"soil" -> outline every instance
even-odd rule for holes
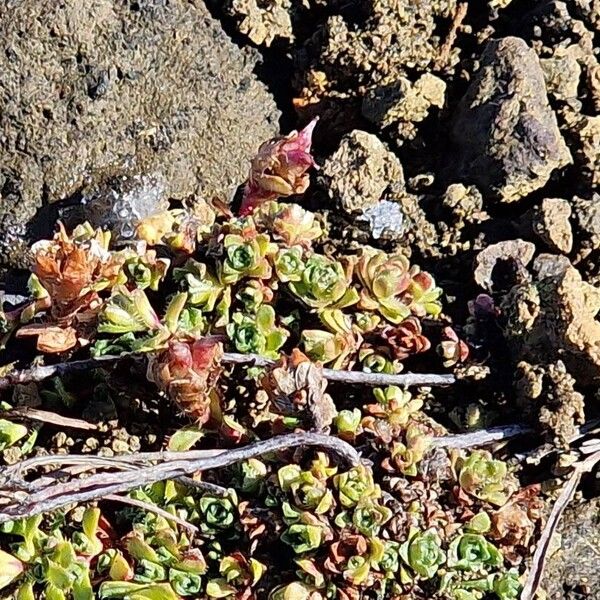
[[[595,191],[600,181],[600,3],[596,0],[492,0],[462,4],[454,0],[270,0],[143,1],[128,3],[105,0],[83,7],[77,2],[3,1],[0,5],[0,32],[6,52],[0,53],[0,267],[23,267],[28,244],[54,225],[58,205],[71,204],[99,223],[111,227],[110,213],[117,199],[138,216],[152,206],[216,196],[228,202],[247,175],[247,161],[262,141],[319,116],[314,147],[321,170],[314,175],[305,203],[328,223],[331,249],[368,244],[406,252],[433,273],[446,295],[446,320],[471,344],[476,363],[486,365],[476,380],[443,396],[444,410],[434,416],[453,428],[470,405],[487,405],[486,425],[528,420],[553,444],[563,447],[582,421],[596,416],[600,363],[600,259],[600,196]],[[562,549],[555,555],[545,581],[549,598],[600,598],[600,582],[594,569],[600,533],[596,499],[571,508],[562,526]],[[484,291],[497,320],[476,319],[466,308]],[[150,426],[141,423],[120,442],[154,448]],[[120,405],[111,391],[109,407],[123,420],[142,401],[132,396]],[[94,443],[111,451],[120,438],[109,432]],[[149,412],[153,426],[162,422],[154,407]],[[83,438],[70,441],[82,448]]]

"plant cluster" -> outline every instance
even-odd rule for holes
[[[519,576],[503,555],[503,546],[512,541],[497,528],[506,517],[495,505],[500,498],[482,502],[479,491],[487,486],[507,492],[513,483],[506,470],[500,477],[498,461],[480,453],[462,457],[453,480],[461,490],[443,504],[431,494],[408,502],[410,495],[423,491],[423,480],[428,481],[419,461],[413,476],[375,481],[377,470],[361,465],[345,471],[333,465],[325,454],[319,453],[305,465],[253,459],[223,473],[217,480],[230,488],[224,496],[215,496],[173,481],[158,483],[132,493],[132,498],[156,505],[199,529],[193,536],[166,517],[131,508],[116,512],[117,523],[126,521],[132,529],[121,536],[96,507],[85,510],[79,527],[68,538],[64,537],[65,519],[56,517],[48,532],[41,530],[41,516],[3,525],[3,532],[18,540],[0,553],[1,571],[0,585],[16,589],[16,598],[81,599],[98,597],[143,600],[191,598],[352,599],[422,597],[422,593],[459,600],[478,600],[488,593],[501,600],[517,599],[520,591]],[[476,472],[479,484],[473,488],[470,477]],[[428,480],[433,492],[436,484]]]
[[[125,248],[114,248],[107,233],[84,224],[69,233],[61,226],[55,238],[32,247],[31,300],[3,316],[3,337],[34,338],[38,352],[63,358],[88,352],[95,356],[147,352],[147,381],[169,397],[193,424],[176,431],[162,447],[181,452],[209,439],[223,447],[295,429],[326,430],[359,448],[365,462],[350,469],[332,463],[325,453],[300,455],[291,449],[208,474],[212,491],[193,481],[164,481],[130,493],[133,500],[162,509],[159,513],[135,507],[105,510],[103,505],[82,509],[4,524],[0,538],[0,590],[19,599],[82,600],[89,598],[138,600],[218,598],[288,600],[393,600],[444,598],[452,600],[515,599],[519,597],[521,567],[541,512],[538,490],[516,494],[515,479],[505,464],[485,452],[450,452],[432,447],[431,438],[442,429],[422,412],[425,397],[394,386],[377,388],[359,403],[327,388],[322,366],[387,374],[400,373],[406,360],[433,347],[426,323],[440,316],[442,292],[433,279],[401,253],[366,247],[354,254],[338,255],[323,251],[324,224],[315,213],[278,199],[304,192],[309,182],[311,126],[263,145],[252,164],[238,217],[216,203],[197,201],[192,209],[169,210],[136,223],[137,242]],[[248,368],[249,380],[241,382],[225,368],[224,352],[250,353],[278,361],[267,369]],[[467,359],[469,347],[447,326],[439,339],[437,363],[450,367]],[[0,444],[33,446],[26,428],[0,419]],[[60,378],[49,393],[66,403],[73,395]]]

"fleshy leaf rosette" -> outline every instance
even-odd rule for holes
[[[384,327],[381,332],[381,336],[390,346],[396,360],[400,361],[404,360],[410,356],[427,351],[431,346],[429,339],[423,335],[421,323],[416,317],[410,316],[397,325]]]
[[[504,505],[513,489],[512,480],[508,473],[506,462],[493,459],[490,453],[486,451],[473,451],[467,459],[459,458],[457,462],[458,480],[462,489],[473,496],[498,506]]]
[[[220,362],[223,352],[222,344],[215,339],[209,337],[196,340],[182,340],[172,339],[166,350],[150,358],[147,373],[148,379],[153,382],[175,402],[180,409],[201,424],[207,423],[211,415],[211,402],[218,402],[219,398],[216,385],[222,371]]]
[[[304,209],[296,203],[280,203],[272,201],[261,205],[253,214],[253,218],[257,225],[268,230],[276,241],[281,242],[286,248],[298,245],[309,250],[313,240],[318,239],[323,233],[321,226],[317,220],[315,214]]]
[[[359,307],[363,309],[377,311],[385,318],[392,323],[400,323],[411,314],[410,308],[404,301],[402,296],[409,287],[411,283],[410,264],[408,258],[402,254],[390,255],[384,252],[370,248],[365,248],[362,253],[357,263],[356,272],[363,286],[360,296]]]
[[[359,308],[378,312],[391,323],[398,324],[412,314],[418,317],[430,316],[437,317],[441,312],[440,298],[442,290],[436,286],[435,281],[429,273],[422,271],[416,266],[411,266],[407,257],[399,253],[393,255],[371,248],[365,248],[359,258],[356,271],[364,288],[361,292]]]
[[[262,203],[282,197],[305,193],[310,182],[308,170],[316,164],[311,154],[312,134],[318,119],[314,119],[303,129],[299,131],[293,131],[286,136],[272,139],[262,144],[252,162],[248,179],[245,187],[240,211],[240,215],[249,215]]]
[[[320,255],[316,254],[307,259],[300,281],[294,281],[289,284],[292,292],[308,306],[316,309],[333,308],[343,308],[356,303],[359,299],[357,291],[350,285],[351,279],[351,271],[349,267],[345,268],[341,263]]]
[[[405,564],[422,579],[431,579],[437,572],[441,565],[445,562],[446,558],[441,547],[441,540],[436,530],[432,528],[424,532],[413,529],[409,534],[408,540],[400,546],[400,555]]]
[[[225,236],[224,241],[225,258],[220,271],[220,280],[222,284],[227,285],[235,283],[244,277],[250,277],[262,279],[270,279],[272,271],[268,256],[274,253],[276,248],[269,240],[268,234],[258,234],[254,228],[246,228],[239,234],[229,234]]]

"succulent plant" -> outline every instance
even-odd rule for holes
[[[243,353],[253,353],[272,358],[276,358],[280,349],[285,342],[289,334],[286,330],[275,325],[275,310],[269,305],[261,305],[253,316],[238,312],[233,314],[231,323],[227,324],[227,334],[237,350]]]
[[[351,319],[339,309],[321,311],[320,317],[323,323],[330,331],[316,330],[303,330],[301,336],[302,345],[306,353],[313,361],[317,361],[323,364],[333,363],[333,368],[342,368],[348,365],[362,343],[362,335],[352,327]]]
[[[188,294],[188,300],[191,305],[207,312],[212,312],[215,308],[216,304],[223,292],[223,287],[218,281],[217,277],[211,273],[206,264],[190,259],[189,259],[182,268],[174,268],[174,278],[179,281]]]
[[[392,517],[392,511],[387,507],[379,503],[376,499],[370,498],[365,498],[360,500],[354,508],[352,515],[352,523],[358,531],[370,539],[378,535],[382,526]]]
[[[387,326],[382,329],[381,334],[382,339],[388,344],[396,360],[401,361],[413,355],[427,351],[431,346],[430,341],[422,333],[422,329],[420,321],[416,318],[411,316],[407,318],[398,325],[394,326]]]
[[[363,428],[372,432],[379,438],[388,443],[397,438],[406,427],[411,419],[422,408],[423,402],[419,399],[413,399],[410,393],[395,386],[389,386],[385,388],[375,388],[373,393],[378,403],[365,406],[366,415],[362,422]],[[412,429],[410,435],[407,430],[407,437],[410,441],[411,447],[416,448],[413,439],[422,440],[422,436],[413,437]]]
[[[117,286],[112,296],[105,305],[100,315],[100,321],[97,330],[102,333],[119,334],[146,332],[158,329],[161,325],[160,320],[143,290],[139,289],[129,290],[123,286]]]
[[[170,260],[163,258],[157,258],[155,250],[146,250],[143,244],[139,244],[135,251],[131,251],[132,256],[128,257],[124,261],[117,279],[117,283],[123,285],[130,284],[138,288],[143,289],[149,288],[154,291],[158,291],[159,285],[164,278],[170,265]]]
[[[284,492],[291,492],[294,501],[294,505],[300,509],[313,512],[315,514],[324,514],[328,512],[333,505],[334,501],[332,493],[327,487],[326,482],[319,479],[310,471],[302,471],[298,465],[291,464],[280,468],[277,474],[279,485]]]
[[[316,309],[335,308],[343,308],[355,304],[358,300],[358,292],[350,285],[351,275],[341,263],[318,254],[314,254],[306,260],[305,266],[300,280],[289,282],[290,290],[308,306]]]
[[[32,517],[19,521],[5,523],[2,527],[2,531],[22,539],[14,545],[12,554],[0,550],[0,589],[14,583],[18,584],[16,597],[23,600],[34,600],[43,589],[43,597],[49,600],[93,600],[95,597],[91,581],[90,562],[103,551],[103,544],[98,537],[100,513],[98,508],[86,510],[83,514],[82,531],[76,532],[71,540],[66,539],[57,526],[47,534],[40,529],[42,516]]]
[[[315,163],[310,153],[313,131],[317,121],[315,119],[300,131],[294,131],[284,137],[274,139],[262,144],[252,162],[249,176],[245,188],[240,213],[244,215],[251,214],[259,204],[281,197],[304,193],[309,185],[309,177],[307,172]]]
[[[436,530],[432,529],[423,532],[413,529],[409,534],[407,541],[403,543],[400,547],[399,553],[404,563],[419,577],[423,579],[431,579],[437,572],[440,567],[446,560],[445,555],[441,547],[441,540]]]
[[[442,340],[438,346],[437,350],[439,355],[442,357],[444,367],[451,367],[457,364],[466,362],[469,355],[469,347],[464,341],[460,339],[454,330],[450,327],[444,327],[442,334]]]
[[[211,580],[207,583],[206,590],[207,596],[211,598],[217,598],[238,597],[240,594],[248,596],[251,592],[251,588],[257,584],[264,574],[266,570],[266,566],[259,561],[253,558],[248,559],[240,552],[236,552],[231,555],[222,558],[219,565],[219,570],[221,578]]]
[[[308,513],[302,513],[301,517],[304,522],[299,522],[291,524],[284,532],[281,537],[282,541],[290,546],[296,554],[302,554],[313,551],[320,547],[324,541],[324,529],[317,519],[313,517]]]
[[[357,407],[352,410],[346,410],[346,409],[339,411],[335,419],[335,424],[338,436],[347,441],[352,441],[359,433],[361,429],[362,413]]]
[[[411,281],[405,295],[405,300],[408,304],[410,309],[413,314],[419,317],[436,317],[440,315],[442,308],[440,299],[442,294],[441,288],[437,287],[434,279],[428,272],[420,271],[417,267],[413,267]]]
[[[509,476],[506,463],[492,458],[490,453],[486,451],[474,451],[466,459],[460,458],[457,463],[458,477],[459,484],[464,491],[480,499],[500,507],[505,504],[511,491],[512,482]]]
[[[276,248],[270,241],[268,235],[257,233],[255,229],[249,227],[243,230],[241,234],[229,234],[225,236],[223,243],[225,256],[219,275],[220,282],[224,285],[235,283],[245,277],[261,279],[270,279],[272,270],[268,257],[273,254]]]
[[[251,313],[257,311],[261,305],[272,302],[273,296],[273,291],[259,280],[249,280],[244,286],[240,288],[236,295],[236,299],[242,303],[246,312]]]
[[[237,514],[237,497],[233,496],[229,497],[219,497],[206,495],[199,500],[199,504],[201,523],[200,525],[203,532],[213,534],[225,530],[231,529],[235,525]]]
[[[253,217],[256,223],[270,231],[275,240],[282,242],[285,247],[290,248],[296,245],[309,250],[313,241],[319,238],[323,233],[320,225],[316,219],[314,214],[293,203],[265,202],[254,212]]]
[[[211,404],[218,403],[219,399],[215,386],[221,372],[220,361],[223,352],[222,345],[213,338],[203,338],[199,340],[172,339],[169,343],[167,349],[162,352],[152,356],[148,365],[147,377],[169,396],[181,409],[201,424],[206,423],[211,415]]]
[[[399,323],[408,317],[411,313],[409,306],[405,303],[402,297],[410,285],[411,279],[409,260],[402,254],[391,255],[371,248],[363,249],[356,268],[356,272],[363,286],[360,295],[359,307],[367,310],[378,311],[384,318],[393,323]]]
[[[392,471],[397,471],[407,476],[415,477],[418,472],[418,463],[422,460],[430,445],[430,438],[424,433],[419,425],[411,424],[407,429],[404,435],[405,442],[393,441],[391,449],[390,456],[384,460],[383,466]]]
[[[278,279],[283,283],[288,282],[297,282],[301,281],[305,265],[302,248],[298,246],[292,246],[292,247],[279,250],[275,259],[275,268]]]
[[[470,533],[465,533],[458,537],[450,543],[447,562],[448,568],[461,570],[478,571],[488,568],[500,567],[503,562],[503,557],[497,548],[480,534]]]
[[[346,508],[352,508],[356,506],[361,499],[367,499],[373,497],[378,497],[380,493],[379,487],[373,482],[373,475],[371,471],[362,464],[348,471],[336,475],[333,479],[334,485],[338,492],[339,499],[342,506]]]

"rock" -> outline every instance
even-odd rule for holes
[[[446,85],[444,81],[429,73],[425,73],[413,83],[409,79],[403,77],[395,81],[375,86],[368,91],[363,100],[362,107],[362,112],[365,117],[374,123],[382,127],[387,127],[395,123],[405,124],[423,121],[428,115],[431,107],[443,108],[445,98]]]
[[[315,26],[315,34],[308,39],[305,45],[297,50],[296,59],[304,74],[298,80],[298,95],[294,105],[308,118],[316,114],[322,115],[322,127],[343,134],[359,126],[362,101],[366,91],[397,82],[425,71],[438,59],[449,20],[456,10],[457,0],[372,0],[367,1],[351,0],[347,2],[328,2],[327,19]],[[449,66],[457,64],[459,49],[455,47],[449,58]]]
[[[600,185],[600,116],[576,115],[574,122],[570,125],[569,130],[573,143],[572,149],[575,156],[575,161],[579,169],[580,175],[587,186],[596,187]]]
[[[600,588],[600,569],[598,569],[598,554],[600,546],[600,497],[585,501],[574,502],[567,507],[558,527],[559,540],[553,546],[555,551],[549,555],[542,582],[542,586],[549,599],[574,600],[595,599]]]
[[[568,258],[562,255],[555,255],[543,253],[537,256],[534,261],[532,267],[538,281],[546,278],[561,275],[572,265]]]
[[[482,250],[475,259],[474,278],[477,284],[488,291],[491,291],[493,286],[493,275],[495,267],[501,262],[510,262],[516,264],[521,268],[526,267],[533,257],[535,250],[535,244],[519,239],[504,241],[489,246]]]
[[[575,390],[575,380],[567,371],[563,362],[559,360],[549,364],[532,364],[522,361],[518,364],[515,376],[515,385],[517,393],[517,402],[522,409],[525,417],[535,424],[540,424],[549,436],[549,441],[561,445],[568,445],[568,440],[578,432],[578,426],[584,422],[584,396]]]
[[[258,45],[262,44],[269,47],[276,38],[283,38],[292,41],[294,37],[291,16],[292,4],[290,0],[271,0],[266,3],[258,0],[230,0],[227,5],[227,12],[239,21],[238,29],[242,34],[247,35],[252,42]]]
[[[354,130],[343,138],[338,149],[324,164],[321,173],[321,179],[325,186],[330,197],[337,202],[346,213],[352,214],[361,213],[366,209],[377,204],[391,186],[404,186],[403,170],[399,160],[376,136],[360,130]]]
[[[442,199],[442,204],[450,210],[455,221],[460,224],[464,222],[469,223],[476,223],[488,218],[487,214],[483,211],[483,198],[478,189],[474,186],[466,186],[462,184],[451,184],[446,190]]]
[[[562,354],[562,359],[580,384],[588,384],[600,378],[600,323],[596,319],[600,306],[600,290],[584,281],[578,270],[571,266],[559,275],[542,280],[540,286],[540,303],[544,314],[543,325],[551,347]]]
[[[560,359],[579,385],[590,385],[600,381],[600,323],[596,318],[600,308],[600,289],[586,282],[576,268],[565,262],[567,257],[553,257],[541,255],[536,262],[537,278],[532,282],[524,282],[514,286],[501,302],[503,332],[515,358],[533,363],[546,363]]]
[[[481,58],[481,66],[460,103],[453,123],[452,136],[459,150],[458,167],[462,176],[478,185],[482,192],[492,194],[503,202],[513,202],[544,186],[555,169],[560,169],[571,162],[571,156],[557,126],[556,118],[549,105],[545,90],[543,73],[535,53],[520,38],[509,37],[489,42]]]
[[[49,0],[25,0],[10,4],[11,17],[0,20],[0,30],[5,50],[0,56],[0,192],[4,210],[0,218],[0,264],[15,261],[19,252],[14,239],[22,240],[27,224],[43,201],[51,203],[77,194],[84,185],[92,185],[110,175],[161,177],[168,198],[183,199],[193,194],[214,195],[227,199],[246,174],[248,161],[260,143],[277,132],[279,114],[271,95],[252,73],[257,59],[233,44],[201,3],[181,0],[128,3],[112,0],[85,3],[69,0],[57,4]]]
[[[575,56],[575,52],[558,52],[558,50],[552,58],[545,59],[541,59],[540,62],[543,72],[547,90],[549,95],[553,96],[557,100],[564,101],[577,98],[579,85],[581,76],[581,68]]]
[[[574,218],[577,225],[578,233],[577,239],[581,247],[588,250],[592,250],[600,246],[600,194],[594,194],[591,199],[587,199],[575,197],[572,202]]]
[[[540,206],[535,209],[532,223],[534,231],[540,238],[553,251],[561,252],[567,254],[572,250],[573,240],[573,233],[569,219],[571,215],[571,206],[567,200],[555,198],[549,198],[543,200]]]

